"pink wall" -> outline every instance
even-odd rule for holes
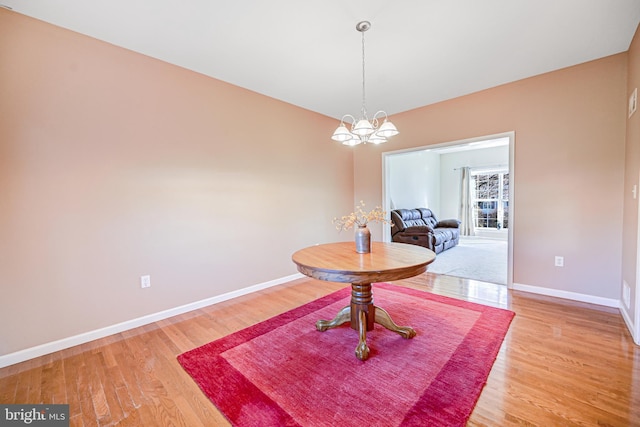
[[[355,197],[381,201],[382,157],[383,152],[515,131],[515,167],[512,172],[515,186],[514,208],[514,284],[617,300],[621,297],[622,224],[626,104],[626,82],[627,54],[623,53],[577,66],[538,76],[396,115],[392,118],[401,133],[389,143],[378,147],[367,147],[355,151]],[[554,255],[565,256],[565,268],[554,267]]]
[[[332,143],[329,137],[335,126],[335,120],[0,8],[0,275],[0,356],[297,273],[290,257],[294,250],[317,243],[342,239],[330,221],[353,208],[353,155],[349,149]],[[140,275],[151,274],[152,288],[141,290]]]
[[[293,274],[292,251],[311,244],[345,239],[331,226],[331,218],[350,211],[356,199],[372,205],[381,202],[381,152],[422,146],[515,130],[514,279],[516,283],[618,300],[622,275],[635,274],[635,243],[623,238],[623,206],[640,167],[638,112],[625,131],[627,91],[640,82],[638,44],[635,40],[632,51],[400,114],[392,118],[402,133],[386,145],[358,147],[352,151],[329,140],[335,120],[20,15],[0,8],[0,225],[0,356]],[[624,212],[624,230],[637,231],[637,206],[628,205]],[[150,273],[153,287],[141,291],[138,277]],[[552,266],[555,254],[566,257],[563,270]],[[625,173],[625,132],[628,154]],[[630,82],[626,84],[628,55]]]

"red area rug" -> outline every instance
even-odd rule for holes
[[[403,287],[380,283],[372,285],[375,303],[388,311],[398,325],[413,327],[418,334],[412,339],[405,339],[379,325],[367,333],[367,342],[370,349],[369,359],[363,362],[355,357],[354,351],[358,341],[357,332],[346,325],[320,333],[315,328],[316,320],[333,318],[340,309],[350,303],[349,287],[178,356],[179,362],[232,424],[238,426],[464,426],[477,401],[514,314],[509,311],[458,300]]]

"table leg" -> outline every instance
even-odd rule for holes
[[[402,327],[395,324],[386,310],[383,309],[375,305],[375,322],[383,326],[389,330],[395,332],[399,334],[404,338],[409,339],[415,337],[416,333],[414,329],[410,327]]]
[[[389,330],[395,332],[408,339],[413,338],[417,333],[410,327],[404,327],[396,325],[391,318],[387,311],[373,304],[373,297],[371,284],[352,284],[352,291],[350,305],[341,309],[335,318],[329,321],[325,320],[318,320],[316,323],[316,330],[321,331],[336,327],[350,321],[351,328],[358,331],[359,341],[355,351],[356,357],[363,361],[368,358],[370,350],[366,342],[366,332],[374,329],[374,323],[378,323]]]
[[[359,341],[355,351],[356,357],[363,361],[367,359],[369,355],[369,348],[366,342],[366,332],[373,330],[374,326],[375,312],[375,307],[373,303],[372,284],[352,284],[352,291],[350,307],[351,307],[351,328],[358,331]]]
[[[368,358],[369,354],[369,348],[366,343],[366,327],[367,321],[365,312],[361,310],[359,317],[359,341],[358,345],[355,350],[356,357],[364,362]]]
[[[316,323],[316,329],[319,331],[326,331],[327,329],[334,328],[349,321],[351,317],[350,315],[351,311],[351,306],[346,306],[340,310],[338,314],[331,321],[323,320],[318,320]]]

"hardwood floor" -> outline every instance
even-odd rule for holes
[[[468,426],[640,426],[640,348],[634,344],[618,311],[614,309],[512,291],[503,286],[426,273],[415,278],[394,282],[400,285],[513,310],[516,314],[487,382],[469,422]],[[343,284],[301,279],[292,282],[52,354],[0,369],[0,403],[70,403],[71,426],[225,426],[229,423],[208,400],[175,360],[178,354],[342,288]]]

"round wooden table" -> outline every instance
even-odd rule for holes
[[[356,356],[363,361],[368,358],[369,348],[366,343],[366,332],[373,330],[375,322],[407,339],[413,338],[416,333],[411,327],[396,325],[385,310],[373,304],[373,296],[371,283],[404,279],[418,275],[427,270],[427,265],[435,260],[435,253],[421,246],[399,243],[372,242],[372,249],[370,253],[362,254],[356,252],[354,242],[340,242],[313,246],[298,251],[293,254],[292,259],[300,273],[316,279],[335,282],[351,283],[352,290],[350,305],[345,307],[331,320],[317,320],[316,325],[317,330],[324,331],[350,321],[351,328],[359,332],[359,343],[355,350]]]

